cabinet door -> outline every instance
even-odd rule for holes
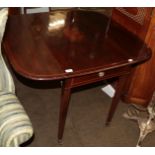
[[[152,57],[150,60],[143,64],[138,66],[133,72],[128,80],[124,89],[125,93],[123,99],[125,102],[139,104],[145,106],[147,106],[152,96],[155,87],[155,70],[153,66],[155,66],[155,53],[154,55],[155,49],[154,51],[155,43],[155,31],[153,27],[152,21],[153,21],[151,17],[153,9],[154,8],[115,8],[113,12],[112,18],[117,22],[130,31],[136,35],[141,39],[145,41],[152,50],[153,52]]]

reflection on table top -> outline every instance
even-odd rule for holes
[[[117,24],[108,17],[103,14],[94,11],[74,10],[61,10],[57,11],[53,11],[50,13],[42,13],[25,15],[13,16],[9,17],[4,42],[5,52],[14,69],[20,74],[28,78],[38,80],[49,80],[60,79],[82,75],[89,74],[95,72],[102,71],[126,65],[137,63],[149,58],[151,54],[150,50],[146,46],[146,45],[135,36]]]

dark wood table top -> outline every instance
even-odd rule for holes
[[[141,41],[135,36],[124,29],[113,21],[110,22],[109,18],[100,13],[91,11],[73,10],[66,10],[64,11],[54,11],[50,13],[43,13],[33,14],[14,16],[10,16],[8,20],[4,41],[4,45],[5,53],[14,69],[18,73],[27,78],[37,80],[51,80],[68,78],[107,70],[118,67],[137,63],[146,60],[151,56],[151,52],[142,41]]]

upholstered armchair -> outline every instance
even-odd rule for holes
[[[32,137],[33,133],[33,129],[32,124],[24,108],[20,102],[15,94],[15,88],[13,79],[6,65],[1,52],[1,46],[0,48],[0,146],[19,146],[27,141]],[[0,10],[0,47],[2,41],[8,16],[8,10],[9,9],[5,8]]]

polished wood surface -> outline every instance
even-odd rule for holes
[[[120,7],[122,8],[114,8],[113,11],[112,16],[113,20],[114,20],[128,30],[133,33],[140,38],[140,39],[145,40],[146,35],[147,33],[151,18],[151,13],[152,15],[153,8],[136,7],[132,8],[124,7]]]
[[[50,30],[50,23],[52,26],[52,18],[57,14],[56,10],[53,14],[44,13],[35,15],[21,15],[17,17],[10,17],[7,24],[7,28],[5,40],[5,45],[6,53],[14,69],[20,74],[28,78],[38,80],[49,80],[66,78],[74,76],[87,74],[99,71],[103,69],[113,68],[113,67],[131,64],[138,60],[144,59],[145,57],[142,52],[139,55],[139,51],[143,51],[148,50],[147,49],[140,40],[133,35],[120,28],[118,25],[110,27],[108,34],[107,32],[109,19],[102,14],[86,11],[75,11],[63,12],[65,20],[65,22],[63,26],[59,28],[54,28]],[[71,69],[74,71],[71,73],[66,73],[66,69]],[[128,62],[128,59],[133,59],[133,62]],[[15,29],[12,27],[18,27]],[[112,62],[115,60],[115,63]]]
[[[7,25],[7,30],[5,36],[3,46],[4,44],[5,53],[14,70],[19,74],[27,78],[34,80],[62,80],[63,82],[59,118],[58,140],[62,140],[65,123],[72,89],[76,87],[115,77],[118,80],[116,90],[115,97],[113,98],[111,107],[107,118],[106,123],[109,124],[113,116],[119,102],[120,98],[123,94],[123,89],[127,76],[133,69],[137,65],[147,60],[151,57],[151,50],[136,36],[128,31],[105,15],[93,11],[71,10],[59,11],[53,11],[50,13],[41,13],[30,15],[21,15],[17,17],[9,17]]]
[[[139,104],[137,105],[147,106],[149,103],[155,89],[154,81],[155,77],[155,74],[153,66],[155,65],[155,56],[154,52],[155,42],[155,33],[154,29],[155,23],[154,8],[115,8],[113,14],[113,18],[116,22],[120,24],[125,28],[136,35],[147,44],[147,46],[151,48],[152,50],[152,56],[150,60],[145,63],[138,66],[133,72],[128,80],[124,91],[126,92],[124,96],[124,101],[130,103]]]
[[[9,7],[9,15],[17,15],[21,14],[21,8],[19,7]]]
[[[142,105],[143,106],[147,106],[150,102],[153,94],[155,90],[154,80],[155,78],[155,73],[154,69],[155,63],[155,17],[154,13],[151,14],[151,19],[146,36],[146,38],[144,38],[146,45],[152,49],[152,56],[150,60],[143,64],[137,67],[130,82],[130,84],[128,88],[128,94],[126,97],[126,99],[130,102],[131,102]],[[153,11],[154,12],[155,10]]]

